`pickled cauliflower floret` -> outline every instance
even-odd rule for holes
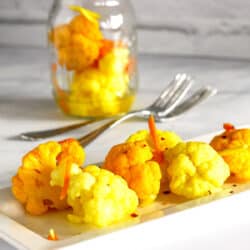
[[[70,29],[72,33],[76,33],[81,34],[87,38],[94,41],[98,40],[102,40],[103,36],[100,29],[99,24],[99,23],[94,20],[90,20],[83,15],[81,14],[74,17],[69,24],[69,29]]]
[[[54,45],[57,50],[58,61],[60,65],[65,67],[68,70],[82,71],[87,67],[93,65],[99,56],[99,52],[102,46],[102,41],[103,37],[100,29],[98,20],[99,16],[95,13],[86,9],[76,6],[70,6],[71,10],[78,12],[79,14],[76,16],[67,24],[60,25],[56,27],[49,32],[49,38],[50,42]]]
[[[88,39],[81,35],[75,34],[77,35],[72,35],[71,40],[71,44],[65,48],[59,50],[59,58],[61,58],[60,52],[65,54],[62,54],[64,61],[61,59],[64,64],[61,66],[65,66],[68,70],[72,70],[81,71],[93,64],[97,58],[99,54],[99,49],[100,45],[96,42],[94,42]]]
[[[165,159],[167,166],[167,172],[169,180],[169,186],[171,191],[176,194],[183,196],[187,198],[194,198],[199,197],[213,193],[219,191],[230,173],[228,166],[219,154],[208,144],[200,142],[189,142],[185,143],[181,143],[177,144],[174,148],[170,149],[165,152]]]
[[[138,205],[138,198],[135,192],[129,188],[125,180],[119,176],[107,170],[101,169],[99,167],[92,165],[83,169],[83,171],[75,175],[72,175],[68,191],[68,203],[73,209],[73,214],[68,215],[69,220],[74,223],[86,223],[93,224],[100,227],[106,226],[121,220],[135,211]]]
[[[127,90],[129,80],[126,74],[107,75],[103,73],[99,70],[95,68],[88,68],[80,73],[75,73],[72,81],[70,85],[69,102],[69,108],[71,113],[80,114],[84,114],[107,115],[113,115],[121,112],[123,107],[121,107],[121,99],[125,94]]]
[[[100,60],[98,65],[101,72],[102,72],[105,74],[111,74],[109,75],[118,74],[123,74],[129,62],[129,51],[126,47],[122,48],[117,47],[116,49],[115,47]]]
[[[177,144],[182,141],[180,137],[175,133],[170,131],[164,131],[156,129],[155,124],[154,126],[154,121],[151,116],[148,121],[152,120],[150,121],[153,123],[149,126],[153,127],[154,132],[149,130],[140,130],[130,136],[127,140],[127,142],[133,142],[143,140],[145,140],[150,147],[154,156],[153,159],[159,163],[161,168],[161,173],[162,177],[161,180],[162,184],[167,182],[166,165],[165,163],[164,165],[164,158],[163,154],[164,150],[166,150],[173,147]],[[156,135],[152,136],[155,132]]]
[[[96,69],[88,68],[88,69],[79,73],[75,73],[73,77],[73,80],[70,86],[71,93],[73,94],[77,94],[77,90],[82,96],[93,96],[97,94],[101,91],[102,86],[105,85],[105,76],[102,74]]]
[[[149,146],[145,141],[138,141],[134,142],[128,142],[117,145],[111,148],[111,149],[106,157],[103,168],[107,169],[123,177],[127,182],[129,187],[134,190],[137,194],[139,198],[141,203],[147,203],[151,202],[156,199],[160,188],[161,173],[159,164],[155,161],[151,161],[153,155]]]
[[[229,128],[225,125],[225,131],[221,134],[214,137],[210,143],[210,144],[223,158],[227,163],[229,165],[232,176],[236,177],[237,180],[243,181],[250,180],[250,129],[244,128],[246,129],[236,129],[233,127]]]
[[[22,160],[22,164],[19,168],[17,174],[12,179],[12,194],[24,205],[26,210],[31,214],[36,215],[42,214],[51,209],[63,209],[69,206],[68,205],[65,200],[60,200],[61,187],[52,187],[50,184],[50,177],[51,173],[57,166],[61,165],[82,164],[84,160],[84,151],[75,139],[70,139],[60,142],[48,142],[40,145],[25,155]]]

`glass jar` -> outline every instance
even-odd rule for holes
[[[55,99],[60,108],[67,114],[82,117],[107,117],[127,112],[131,107],[134,101],[138,86],[137,59],[137,46],[136,25],[134,12],[131,5],[128,0],[56,0],[50,13],[48,38],[49,42],[51,69],[51,77]]]

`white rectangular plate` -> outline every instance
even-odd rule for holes
[[[171,242],[200,233],[200,228],[206,227],[206,233],[213,229],[216,223],[222,225],[228,223],[229,216],[231,216],[236,204],[241,207],[241,217],[248,215],[250,207],[250,202],[245,202],[250,199],[250,184],[239,184],[227,183],[222,192],[195,200],[189,201],[171,194],[160,194],[158,199],[152,204],[138,210],[138,217],[134,218],[128,218],[124,221],[118,224],[102,229],[96,228],[89,226],[72,224],[67,221],[66,215],[70,211],[58,212],[51,212],[45,215],[39,216],[32,216],[27,214],[19,203],[14,198],[11,193],[10,187],[4,188],[0,190],[0,236],[12,245],[21,249],[76,249],[80,248],[93,250],[102,248],[115,249],[152,249],[158,246],[165,246]],[[50,241],[46,239],[50,228],[54,228],[59,237],[59,241]],[[207,142],[219,132],[195,138],[194,140]]]

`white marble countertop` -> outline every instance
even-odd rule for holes
[[[140,106],[149,104],[171,78],[178,72],[187,72],[196,78],[196,88],[203,84],[208,84],[217,88],[219,93],[184,115],[165,124],[159,124],[159,128],[172,129],[185,139],[197,136],[221,129],[223,122],[230,122],[236,125],[250,124],[250,111],[249,107],[250,89],[250,61],[240,60],[236,61],[217,59],[203,59],[186,57],[154,56],[146,55],[139,58],[140,66],[140,89],[137,102]],[[45,49],[27,49],[1,48],[0,53],[0,153],[0,185],[8,184],[11,176],[16,170],[20,163],[21,156],[38,142],[21,142],[9,138],[23,131],[35,130],[55,127],[77,121],[73,118],[67,117],[58,110],[52,98],[48,72],[47,53]],[[114,144],[121,142],[130,133],[146,127],[146,122],[131,120],[106,133],[86,148],[89,162],[102,160],[110,146],[106,138]],[[250,230],[250,221],[244,225],[235,225],[235,229],[224,232],[223,237],[229,237],[225,249],[249,249],[250,241],[246,232]],[[206,243],[206,249],[222,249],[224,242],[215,235],[209,235],[210,240],[203,239]],[[80,136],[86,132],[86,128],[77,131],[69,135]],[[8,245],[0,240],[0,249],[13,249]],[[191,239],[198,244],[194,249],[201,249],[201,239]],[[177,244],[174,249],[188,249]],[[231,235],[235,233],[237,237],[233,240]],[[98,150],[103,153],[96,156]],[[242,226],[242,235],[238,232]],[[217,238],[218,244],[213,243]]]

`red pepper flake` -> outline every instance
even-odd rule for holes
[[[232,190],[228,193],[233,194],[235,192]]]
[[[47,206],[52,206],[53,205],[53,201],[52,201],[48,199],[44,199],[43,202],[44,205]]]
[[[234,125],[233,125],[229,123],[225,123],[224,122],[223,127],[226,131],[230,131],[235,129]]]
[[[170,190],[165,190],[167,191],[163,191],[163,194],[170,194],[171,193]]]
[[[51,228],[49,231],[49,234],[47,238],[49,240],[53,240],[54,241],[58,240],[58,237],[55,232],[54,229]]]
[[[231,186],[236,187],[237,187],[237,184],[234,184]]]
[[[41,171],[37,169],[34,170],[34,171],[39,174],[41,174]]]
[[[139,216],[137,215],[139,214],[133,213],[132,212],[131,217],[135,218]]]

